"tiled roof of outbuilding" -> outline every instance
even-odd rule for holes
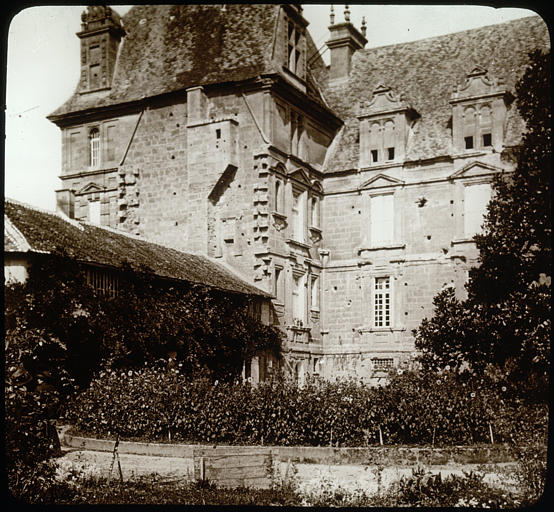
[[[48,253],[62,250],[70,256],[82,261],[118,268],[124,263],[128,263],[134,268],[144,268],[161,277],[206,285],[210,287],[236,293],[269,297],[270,295],[242,279],[226,267],[202,255],[181,252],[122,232],[70,219],[60,214],[37,209],[6,198],[4,205],[5,217],[4,240],[4,252],[25,252]]]
[[[245,80],[264,74],[281,72],[272,59],[272,50],[280,5],[276,4],[226,4],[224,12],[221,5],[141,5],[132,7],[122,18],[126,35],[121,42],[111,90],[104,92],[81,94],[75,92],[70,99],[48,117],[60,116],[72,112],[129,102],[194,86]],[[308,40],[309,49],[314,48],[313,42]]]
[[[413,136],[409,138],[406,157],[408,161],[438,157],[450,154],[451,134],[450,122],[451,114],[450,98],[455,86],[463,81],[467,73],[477,66],[487,69],[489,76],[503,80],[508,91],[514,93],[515,84],[522,75],[528,62],[528,53],[535,49],[547,50],[551,47],[547,26],[541,18],[533,16],[504,23],[406,43],[367,49],[358,51],[353,56],[351,74],[349,80],[335,86],[331,85],[324,90],[325,97],[329,105],[345,123],[345,127],[333,153],[328,156],[326,170],[330,172],[358,168],[358,121],[356,117],[360,103],[370,100],[373,92],[379,84],[390,87],[397,95],[401,95],[421,116],[415,124]],[[517,144],[523,124],[517,113],[514,102],[508,111],[505,145]]]

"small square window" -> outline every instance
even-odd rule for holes
[[[482,141],[483,147],[488,147],[492,146],[492,137],[490,133],[486,133],[482,135],[483,141],[483,143]]]
[[[389,160],[394,160],[395,156],[395,148],[393,147],[389,147],[388,149],[387,147],[388,159]]]
[[[474,145],[473,140],[473,136],[468,136],[464,138],[465,144],[465,149],[473,149]]]
[[[374,163],[378,161],[378,150],[371,150],[371,154],[372,162]]]

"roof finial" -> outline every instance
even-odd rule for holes
[[[364,37],[366,36],[366,29],[367,31],[366,22],[365,16],[362,17],[361,28],[361,32]]]
[[[335,16],[334,12],[334,8],[332,4],[331,3],[330,10],[330,25],[333,25],[334,23]]]
[[[350,12],[348,4],[345,5],[344,17],[346,22],[350,22]]]

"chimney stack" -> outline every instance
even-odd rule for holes
[[[366,29],[364,17],[362,28],[363,33],[357,30],[350,21],[350,13],[349,6],[345,5],[344,15],[345,19],[344,23],[334,24],[335,16],[333,6],[331,6],[329,32],[330,30],[330,38],[326,43],[330,51],[330,80],[344,80],[348,78],[350,72],[352,56],[356,50],[363,49],[367,41],[365,34]]]

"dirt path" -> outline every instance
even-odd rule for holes
[[[280,476],[295,474],[300,488],[307,491],[319,488],[323,485],[334,488],[339,486],[352,490],[360,488],[370,492],[377,492],[377,470],[376,466],[313,464],[290,464],[279,462]],[[165,480],[193,480],[193,461],[189,458],[163,457],[123,454],[119,454],[124,481],[139,475],[155,474]],[[70,478],[72,473],[79,473],[87,475],[108,476],[113,456],[111,452],[105,452],[82,450],[71,450],[58,459],[59,467],[59,478]],[[381,473],[381,481],[384,488],[403,476],[411,475],[412,467],[393,466],[383,469]],[[462,471],[478,470],[478,465],[448,465],[446,466],[433,466],[428,469],[434,473],[440,472],[443,476],[451,474],[462,475]],[[505,479],[497,472],[513,464],[495,464],[495,470],[487,473],[485,479],[491,483],[506,484]],[[114,465],[112,478],[118,478],[117,465]]]

